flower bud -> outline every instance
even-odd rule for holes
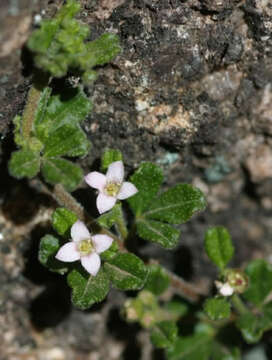
[[[228,284],[233,288],[236,293],[244,293],[248,286],[248,278],[247,276],[242,270],[238,269],[231,269],[227,271],[226,278]]]

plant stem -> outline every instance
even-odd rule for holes
[[[28,93],[26,105],[23,112],[22,119],[22,134],[24,139],[27,140],[30,138],[32,129],[33,129],[33,125],[34,121],[41,94],[45,87],[48,85],[49,79],[48,75],[39,75],[39,77],[35,76],[34,78],[34,82]]]
[[[241,299],[237,294],[234,294],[231,298],[232,303],[234,307],[237,311],[240,315],[244,314],[248,312],[248,310],[246,306]]]
[[[189,283],[170,271],[164,268],[166,271],[170,279],[170,285],[173,292],[183,297],[192,302],[196,302],[200,300],[201,295],[203,295],[200,290],[196,288],[196,286]]]
[[[125,241],[126,240],[128,236],[128,232],[124,217],[121,207],[120,210],[118,218],[116,222],[116,227],[123,241]]]
[[[60,205],[65,207],[69,210],[75,213],[79,220],[84,221],[86,217],[86,213],[84,209],[81,204],[79,204],[76,200],[71,194],[67,192],[61,184],[57,184],[54,188],[53,194],[52,194],[54,198]],[[90,216],[89,219],[90,221]]]
[[[180,295],[182,297],[194,303],[200,300],[201,296],[206,296],[208,291],[204,291],[204,289],[199,288],[196,284],[192,284],[184,280],[177,275],[172,272],[164,267],[163,267],[170,279],[170,284],[169,291],[170,289],[170,294],[165,293],[166,297],[171,296],[174,294]],[[148,264],[158,264],[158,261],[154,260],[155,259],[150,259]]]

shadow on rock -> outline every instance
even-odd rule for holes
[[[51,231],[51,227],[42,226],[39,225],[31,232],[31,236],[28,247],[25,251],[26,263],[25,270],[23,275],[35,284],[44,286],[43,290],[32,302],[29,308],[31,321],[36,328],[40,330],[50,327],[55,327],[67,317],[71,313],[70,293],[70,289],[66,283],[66,278],[56,273],[51,272],[40,264],[38,260],[38,254],[40,238]]]

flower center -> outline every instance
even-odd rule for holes
[[[109,182],[111,183],[107,183],[104,190],[105,190],[106,195],[115,197],[118,194],[121,187],[121,184],[113,182]]]
[[[80,240],[78,247],[79,253],[80,251],[81,256],[85,256],[88,255],[93,252],[94,248],[91,239],[86,239],[81,241]]]

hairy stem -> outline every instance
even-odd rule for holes
[[[23,112],[22,119],[22,134],[24,139],[27,140],[30,138],[33,127],[34,119],[35,121],[35,116],[39,102],[41,94],[44,88],[48,85],[49,79],[50,78],[46,75],[39,75],[39,79],[37,76],[34,78],[34,82],[28,93],[26,105]]]
[[[244,314],[248,312],[248,310],[246,306],[239,296],[236,294],[234,294],[231,298],[232,303],[234,307],[240,315]]]
[[[199,301],[201,297],[202,296],[207,295],[205,291],[204,290],[199,288],[196,284],[192,284],[184,280],[169,270],[163,267],[170,279],[170,289],[169,287],[170,293],[168,295],[172,296],[172,294],[176,294],[194,303]],[[151,259],[150,258],[149,264],[158,264],[158,261]]]
[[[119,233],[123,241],[125,241],[126,240],[128,236],[128,232],[124,217],[122,210],[123,209],[120,209],[120,213],[117,220],[116,225],[117,230]]]
[[[196,286],[189,283],[170,271],[166,269],[165,269],[170,279],[170,285],[171,287],[173,292],[183,297],[192,302],[196,302],[200,300],[201,295],[203,295],[200,290],[196,288]]]
[[[57,184],[54,188],[53,195],[54,199],[62,206],[66,207],[69,210],[76,214],[78,218],[82,221],[84,221],[86,217],[85,211],[81,204],[79,204],[73,196],[68,192],[67,192],[61,184]]]

